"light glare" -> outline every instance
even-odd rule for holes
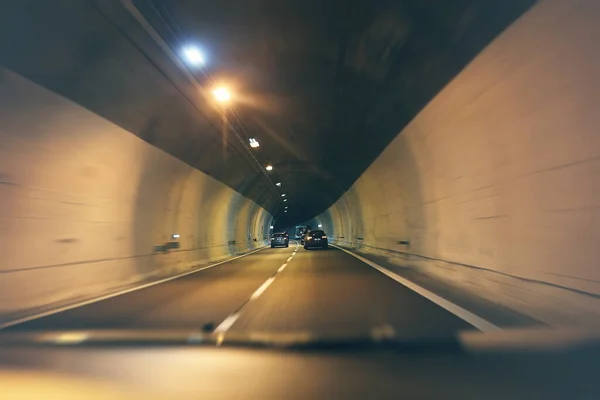
[[[231,98],[231,94],[227,88],[223,87],[219,87],[217,88],[216,88],[212,91],[213,95],[217,101],[223,103],[228,102]]]
[[[198,66],[204,65],[205,61],[204,57],[202,53],[197,47],[193,46],[188,46],[183,49],[183,53],[189,65]]]

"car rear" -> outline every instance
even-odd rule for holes
[[[288,247],[289,245],[289,238],[287,234],[285,233],[277,233],[272,236],[271,241],[271,248],[278,247]]]
[[[309,250],[307,249],[314,248],[319,248],[328,249],[328,239],[325,233],[321,230],[313,230],[308,232],[305,238],[304,243],[304,249]]]

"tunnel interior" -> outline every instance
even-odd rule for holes
[[[9,1],[0,12],[0,174],[2,278],[0,318],[5,319],[165,277],[267,245],[272,225],[277,231],[305,221],[321,225],[333,243],[413,269],[525,313],[550,325],[597,324],[600,273],[597,267],[598,186],[597,83],[595,76],[600,60],[591,49],[600,35],[593,18],[600,10],[594,1],[389,1],[288,1],[98,0],[60,2]],[[233,93],[232,105],[214,105],[210,89],[224,83]],[[200,68],[190,65],[181,52],[192,43],[205,53],[206,63]],[[257,139],[259,148],[249,146],[249,139]]]
[[[2,14],[3,57],[6,67],[32,81],[70,99],[186,163],[220,181],[270,212],[282,228],[319,214],[335,202],[422,107],[488,43],[533,3],[528,1],[467,1],[438,3],[417,1],[233,1],[109,1],[37,3],[13,2]],[[213,82],[225,82],[239,93],[238,103],[224,117],[197,95],[197,86],[210,87]],[[174,59],[188,43],[197,43],[207,55],[204,70],[180,71]],[[261,146],[249,155],[247,139],[257,138]],[[267,178],[260,167],[270,163],[274,168]],[[288,200],[285,206],[276,193],[285,193]]]

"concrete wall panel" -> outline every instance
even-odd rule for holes
[[[520,289],[511,303],[497,285],[495,298],[517,308],[528,302],[533,305],[527,312],[550,323],[599,320],[600,312],[592,312],[588,304],[596,304],[600,289],[600,249],[598,245],[600,217],[600,114],[597,109],[600,93],[600,53],[595,50],[600,40],[600,2],[589,0],[566,1],[548,0],[540,2],[496,39],[427,105],[384,151],[342,198],[325,213],[333,219],[334,235],[346,237],[342,244],[356,247],[358,236],[363,237],[362,245],[400,252],[406,256],[421,256],[455,266],[456,284],[473,283],[481,270],[512,278],[511,284]],[[348,237],[346,218],[359,218],[365,232],[352,229],[352,237]],[[442,278],[452,279],[430,262],[424,269]],[[491,278],[486,278],[487,292],[494,292]],[[532,289],[527,282],[548,286],[544,289]],[[560,294],[553,292],[551,287],[562,288]],[[410,240],[410,245],[399,244],[400,240]],[[579,297],[581,292],[590,293],[590,297]]]
[[[139,283],[189,270],[195,266],[264,245],[264,228],[271,215],[251,201],[221,183],[148,144],[137,137],[66,99],[39,86],[3,68],[0,77],[0,253],[0,320],[84,298],[90,298]],[[158,253],[154,247],[171,241],[174,234],[178,234],[181,248]]]

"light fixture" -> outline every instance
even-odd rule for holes
[[[276,186],[281,187],[282,183],[281,185],[281,182],[277,182],[276,185]]]
[[[322,228],[322,224],[318,224],[318,227],[321,228]]]
[[[225,87],[220,86],[212,90],[212,93],[216,100],[221,103],[226,103],[230,101],[231,99],[231,94],[229,90]]]
[[[271,171],[273,170],[273,166],[269,164],[270,165],[268,165],[265,167],[267,171]]]
[[[287,199],[282,200],[285,202],[287,202]]]
[[[173,234],[172,237],[174,239],[180,238],[180,235],[178,234]]]
[[[270,229],[273,229],[275,227],[272,225],[271,224]]]
[[[282,195],[281,193],[281,197],[285,197],[286,195],[284,192]]]
[[[197,47],[193,46],[187,46],[183,48],[183,54],[187,63],[192,66],[201,66],[205,64],[205,59],[202,53]]]
[[[260,146],[258,141],[254,138],[250,138],[249,141],[250,147],[255,148],[259,147]]]

